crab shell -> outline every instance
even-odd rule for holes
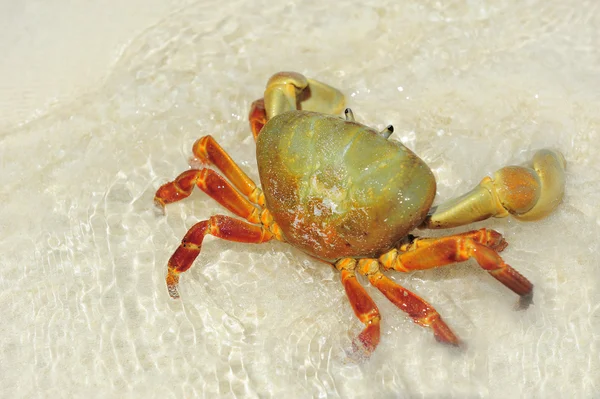
[[[260,179],[268,208],[286,241],[313,256],[331,262],[344,257],[376,257],[392,247],[425,219],[436,194],[436,182],[430,169],[423,161],[401,143],[388,140],[375,130],[364,125],[337,117],[309,111],[291,111],[274,116],[264,127],[257,139],[257,160]]]

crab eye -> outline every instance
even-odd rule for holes
[[[386,139],[388,139],[392,133],[393,133],[394,129],[392,125],[389,125],[379,133]]]
[[[350,108],[346,108],[344,112],[345,114],[346,121],[350,121],[354,122],[355,120],[354,115],[351,109]]]

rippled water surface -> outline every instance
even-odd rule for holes
[[[600,150],[600,7],[591,0],[571,8],[558,1],[360,1],[333,8],[312,0],[282,5],[265,1],[203,1],[174,14],[133,41],[101,88],[21,128],[0,133],[2,174],[0,218],[1,286],[0,373],[3,377],[2,396],[27,397],[218,397],[593,397],[600,389],[600,285],[598,279],[600,167],[596,158]],[[343,89],[358,120],[381,129],[391,122],[396,127],[393,137],[406,143],[429,163],[437,177],[440,201],[460,194],[505,164],[525,162],[537,148],[554,147],[563,150],[569,166],[566,200],[552,217],[532,225],[505,219],[478,224],[500,229],[511,243],[503,258],[535,283],[535,304],[525,311],[515,311],[516,297],[470,262],[449,268],[393,277],[431,302],[466,344],[460,351],[436,343],[430,331],[417,326],[377,292],[370,290],[383,315],[382,343],[370,360],[357,364],[347,357],[350,341],[362,329],[348,304],[336,271],[283,244],[244,245],[208,238],[194,267],[181,278],[181,300],[170,300],[165,285],[166,262],[187,229],[197,221],[225,211],[201,192],[168,207],[167,217],[159,214],[152,205],[155,189],[185,169],[193,141],[211,133],[253,179],[257,179],[253,141],[245,118],[251,101],[260,96],[268,77],[278,70],[296,70]]]

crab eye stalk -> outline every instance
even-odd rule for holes
[[[354,114],[350,108],[346,108],[344,112],[345,114],[346,121],[350,121],[354,122],[355,120]]]
[[[394,129],[392,125],[389,125],[379,133],[386,139],[388,139],[392,133],[393,133]]]

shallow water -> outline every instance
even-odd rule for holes
[[[600,8],[590,0],[573,9],[558,1],[508,1],[394,2],[361,1],[331,8],[312,1],[287,4],[203,1],[174,14],[133,41],[101,88],[20,128],[0,133],[2,169],[0,224],[1,306],[4,320],[0,329],[0,373],[3,377],[3,396],[90,397],[217,397],[593,397],[600,389],[600,285],[598,279],[600,172],[598,163],[600,119]],[[470,261],[447,269],[392,276],[433,304],[466,345],[458,351],[436,343],[429,331],[417,326],[376,291],[369,290],[383,314],[382,343],[369,361],[357,364],[347,357],[350,341],[362,328],[348,304],[336,271],[283,244],[246,245],[208,239],[194,267],[181,278],[181,300],[170,300],[164,282],[167,260],[189,226],[224,210],[200,192],[168,208],[165,218],[152,205],[155,189],[185,169],[193,141],[211,133],[253,179],[257,179],[253,141],[245,118],[251,101],[260,96],[269,75],[280,70],[296,70],[343,89],[358,120],[380,129],[392,122],[395,139],[401,140],[429,163],[437,177],[439,201],[460,194],[503,165],[525,162],[537,148],[560,147],[569,163],[566,199],[554,216],[534,224],[502,219],[476,224],[501,230],[511,244],[502,256],[535,284],[534,305],[525,311],[515,311],[516,297]]]

